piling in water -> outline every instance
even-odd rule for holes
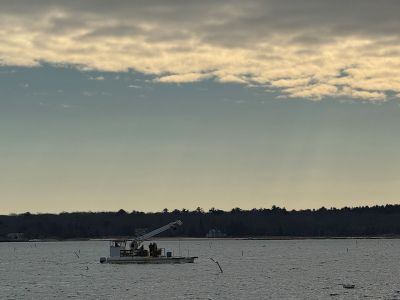
[[[211,260],[218,265],[219,268],[221,273],[223,273],[223,271],[218,261],[216,261],[212,258],[209,259]]]

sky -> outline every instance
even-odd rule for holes
[[[400,3],[395,0],[310,0],[222,1],[34,0],[1,0],[0,6],[0,213],[125,210],[156,211],[179,208],[267,208],[275,205],[292,209],[353,206],[398,203],[400,198],[400,139],[397,132],[400,127]]]

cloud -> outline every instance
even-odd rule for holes
[[[92,97],[96,94],[94,92],[88,91],[84,91],[82,94],[87,97]]]
[[[142,86],[130,84],[128,87],[130,88],[141,89],[142,87]]]
[[[201,1],[155,1],[101,0],[67,1],[55,0],[17,1],[5,0],[0,2],[0,65],[35,66],[41,61],[59,64],[73,64],[85,69],[108,71],[126,71],[131,69],[155,76],[157,82],[174,83],[194,82],[209,79],[221,82],[231,82],[280,91],[282,96],[290,98],[298,97],[316,100],[326,97],[345,97],[376,101],[386,100],[388,94],[400,94],[400,19],[397,14],[400,8],[400,2],[396,0],[323,0],[299,0]]]
[[[162,76],[156,79],[157,82],[172,83],[185,83],[201,81],[202,80],[210,77],[211,75],[210,74],[194,73],[187,73],[185,74],[179,74]]]
[[[89,77],[89,81],[90,80],[102,81],[105,80],[105,77],[103,76],[99,76],[95,77]]]

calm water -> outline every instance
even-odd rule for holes
[[[160,241],[158,246],[170,248],[177,254],[181,253],[200,256],[195,264],[171,265],[101,265],[98,257],[108,255],[108,242],[60,242],[36,243],[0,243],[0,299],[63,299],[67,298],[88,299],[359,299],[363,298],[378,299],[400,299],[400,240],[348,240],[255,241],[223,240]],[[219,261],[224,273],[220,273],[217,265],[211,261],[210,257]],[[344,289],[342,284],[355,284],[355,289]]]

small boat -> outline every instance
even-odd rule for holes
[[[110,241],[110,257],[100,257],[100,263],[123,264],[171,264],[192,263],[199,257],[191,256],[186,257],[182,256],[173,256],[171,251],[168,251],[164,248],[159,248],[155,242],[149,244],[149,250],[144,249],[143,242],[169,229],[175,229],[183,224],[181,220],[177,220],[142,236],[129,240],[114,240]]]
[[[354,289],[355,287],[355,285],[353,284],[342,284],[343,288],[348,289]]]

